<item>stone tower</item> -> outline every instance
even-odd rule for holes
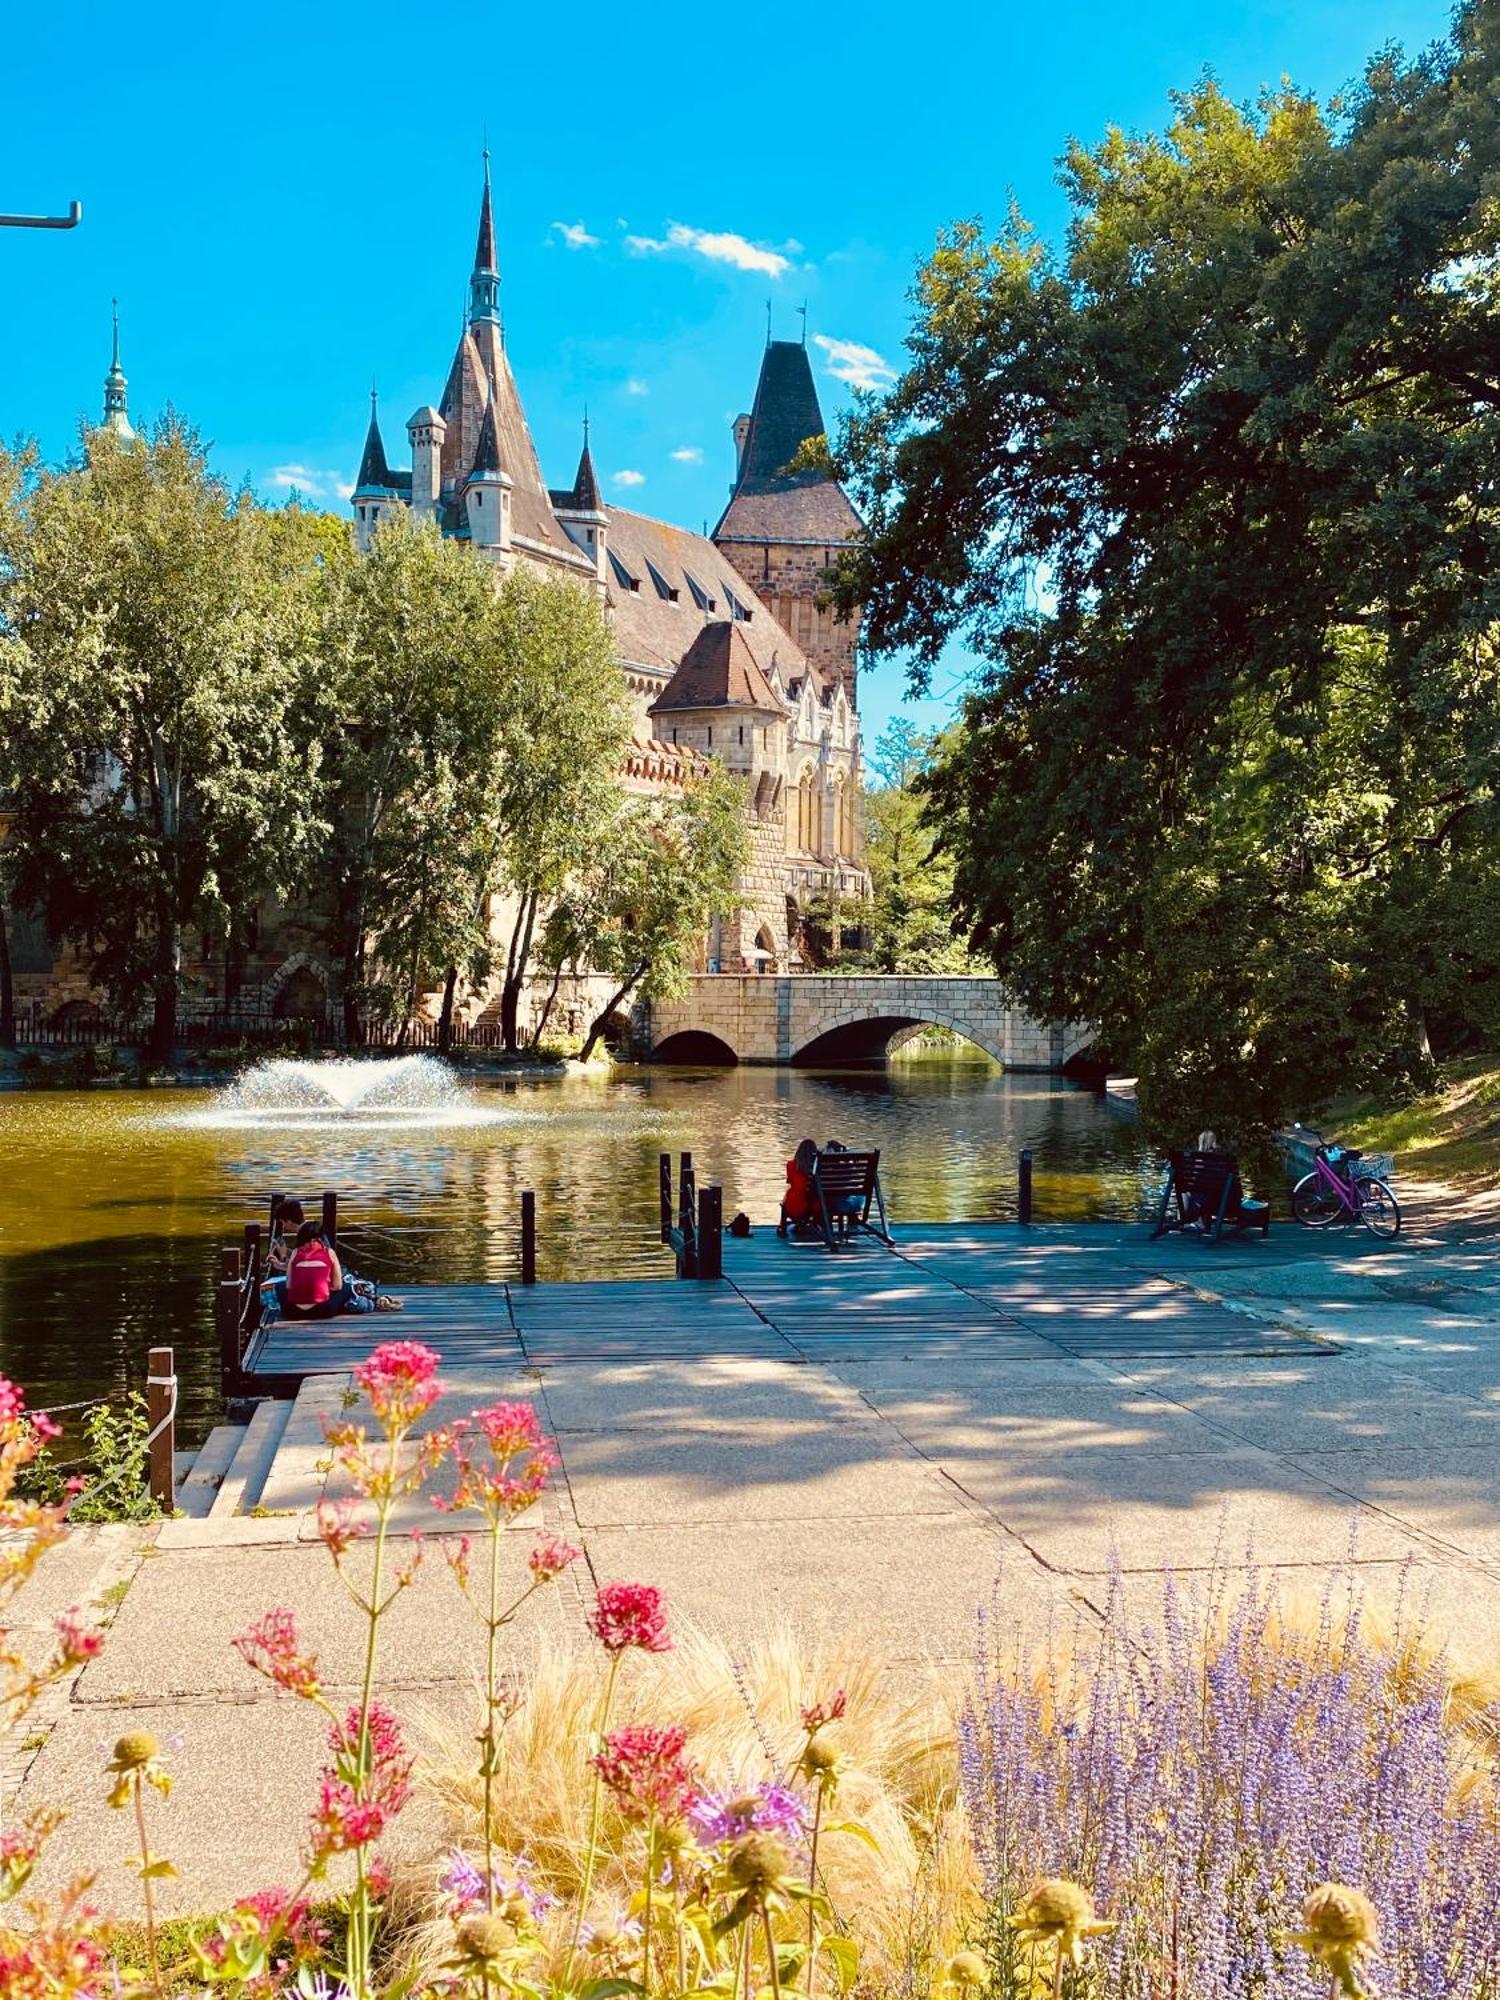
[[[819,602],[841,549],[863,535],[863,523],[839,485],[820,471],[789,472],[788,465],[805,439],[824,435],[825,428],[806,347],[802,342],[770,341],[765,350],[753,410],[733,424],[738,466],[728,506],[711,540],[758,594],[812,662],[829,688],[840,683],[852,708],[856,703],[858,621],[837,622],[832,607]]]

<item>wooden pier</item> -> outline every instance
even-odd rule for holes
[[[1096,1225],[1067,1229],[955,1224],[898,1228],[893,1249],[866,1237],[833,1254],[820,1242],[785,1240],[763,1225],[748,1240],[724,1236],[722,1276],[710,1278],[403,1286],[403,1315],[275,1323],[253,1332],[243,1353],[237,1394],[289,1396],[311,1375],[345,1372],[381,1340],[410,1336],[436,1348],[450,1366],[501,1371],[589,1360],[748,1356],[812,1363],[880,1358],[917,1349],[961,1359],[1073,1356],[1102,1359],[1333,1352],[1309,1337],[1229,1308],[1213,1295],[1215,1272],[1302,1261],[1312,1247],[1283,1230],[1262,1248],[1151,1243],[1144,1227]]]

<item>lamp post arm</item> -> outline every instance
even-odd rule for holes
[[[82,202],[75,200],[71,203],[67,216],[59,217],[0,214],[0,227],[10,227],[52,229],[70,229],[76,227],[82,219]]]

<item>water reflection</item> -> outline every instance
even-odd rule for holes
[[[1038,1220],[1141,1215],[1156,1177],[1134,1134],[1089,1094],[1047,1077],[1005,1076],[982,1062],[926,1057],[875,1071],[620,1069],[611,1076],[512,1078],[473,1086],[470,1108],[497,1115],[431,1124],[332,1118],[223,1124],[221,1099],[195,1090],[0,1095],[0,1141],[10,1172],[0,1219],[0,1366],[47,1402],[141,1380],[146,1347],[155,1339],[176,1345],[188,1434],[199,1432],[218,1413],[211,1293],[218,1252],[279,1188],[313,1201],[326,1185],[339,1188],[359,1265],[390,1281],[503,1279],[517,1270],[519,1191],[536,1189],[542,1277],[643,1274],[671,1268],[657,1238],[657,1155],[691,1149],[702,1176],[722,1182],[726,1217],[742,1207],[759,1223],[774,1220],[786,1159],[803,1136],[881,1147],[883,1175],[895,1220],[999,1219],[1013,1215],[1019,1149],[1035,1154]]]

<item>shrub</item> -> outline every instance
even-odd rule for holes
[[[17,1479],[17,1491],[29,1498],[55,1504],[65,1502],[71,1522],[138,1522],[158,1519],[161,1511],[149,1492],[147,1472],[149,1421],[145,1399],[138,1391],[131,1391],[118,1406],[104,1401],[91,1406],[81,1424],[84,1458],[58,1463],[50,1443],[44,1444]]]
[[[1031,1672],[985,1649],[976,1699],[960,1726],[962,1782],[991,1916],[988,1956],[994,2000],[1032,1992],[1039,1977],[1062,1993],[1142,2000],[1169,1993],[1186,2000],[1321,2000],[1335,1982],[1356,1993],[1366,1960],[1371,1991],[1412,2000],[1490,2000],[1500,1989],[1500,1913],[1494,1875],[1500,1820],[1488,1717],[1461,1696],[1411,1606],[1401,1609],[1385,1644],[1374,1640],[1357,1585],[1330,1585],[1317,1617],[1305,1630],[1286,1618],[1275,1583],[1251,1572],[1233,1601],[1220,1574],[1193,1593],[1167,1583],[1159,1629],[1135,1629],[1116,1578],[1102,1634],[1070,1648],[1054,1635]],[[1056,1935],[1039,1934],[1026,1915],[1038,1874],[1075,1884],[1111,1928],[1080,1944],[1074,1965]],[[1340,1884],[1338,1896],[1368,1897],[1378,1921],[1378,1951],[1359,1936],[1330,1941],[1317,1926],[1317,1892]]]

